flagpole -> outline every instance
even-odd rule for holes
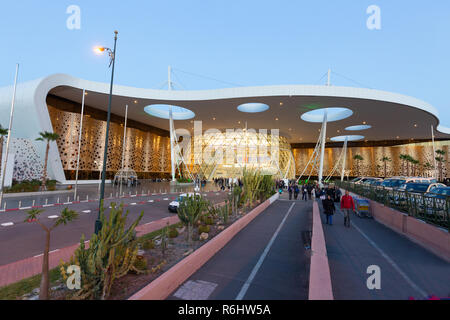
[[[85,98],[86,92],[85,94],[85,89],[83,89],[82,103],[81,110],[81,115],[79,133],[78,149],[77,158],[76,173],[75,186],[74,197],[74,201],[76,201],[77,197],[78,180],[79,168],[79,164],[81,148],[82,135],[83,125],[84,108],[85,102]]]
[[[2,179],[0,193],[0,207],[1,207],[3,200],[3,195],[5,176],[6,174],[7,162],[9,154],[9,148],[10,144],[12,127],[15,102],[17,83],[19,67],[19,64],[16,64],[16,70],[14,84],[13,94],[11,106],[9,125],[8,130],[8,134],[6,147],[5,160],[2,172]],[[1,158],[0,161],[1,163]]]

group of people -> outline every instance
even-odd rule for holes
[[[214,183],[219,189],[223,191],[226,189],[230,190],[233,186],[237,186],[242,187],[243,185],[242,180],[239,178],[225,178],[221,177],[219,178],[215,178],[213,179]]]
[[[350,218],[351,212],[355,212],[355,203],[353,198],[346,189],[345,195],[341,197],[340,195],[341,193],[340,189],[338,189],[334,188],[328,188],[325,192],[323,188],[320,197],[322,201],[323,210],[326,217],[326,224],[333,225],[333,216],[336,210],[335,202],[341,202],[340,203],[340,208],[344,215],[344,226],[350,228]],[[336,201],[337,197],[337,193],[340,200]]]
[[[314,186],[310,184],[304,185],[300,185],[296,182],[292,183],[290,183],[288,187],[289,200],[292,200],[292,196],[294,196],[294,200],[297,200],[300,193],[301,191],[302,195],[302,200],[307,201],[312,199],[312,195],[314,187]]]

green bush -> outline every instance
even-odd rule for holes
[[[142,270],[147,270],[147,261],[145,257],[140,255],[137,255],[135,260],[133,264],[136,269],[139,270],[144,271]]]
[[[207,215],[203,215],[200,220],[203,224],[208,225],[213,225],[214,223],[214,218],[211,216]]]
[[[210,226],[208,225],[200,225],[198,228],[198,234],[207,233],[211,232],[210,231]]]
[[[168,234],[169,238],[176,238],[179,234],[176,228],[169,228],[169,230]]]
[[[155,244],[153,240],[151,239],[144,241],[142,245],[142,247],[144,250],[148,250],[153,249],[155,248]]]

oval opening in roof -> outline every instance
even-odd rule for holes
[[[365,138],[364,136],[356,135],[349,135],[345,136],[337,136],[330,139],[331,141],[338,142],[344,142],[346,139],[347,137],[347,141],[357,141],[361,140]]]
[[[301,115],[301,119],[307,122],[318,123],[323,122],[325,111],[327,112],[327,122],[339,121],[347,118],[353,115],[353,111],[347,108],[341,107],[329,107],[327,108],[323,108],[309,111]]]
[[[178,106],[174,106],[163,104],[156,104],[150,105],[145,107],[144,110],[146,113],[152,116],[164,119],[169,119],[170,107],[172,107],[172,118],[175,120],[186,120],[191,119],[195,117],[195,113],[192,111],[186,108]]]
[[[269,109],[269,106],[265,104],[261,103],[246,103],[238,106],[237,109],[242,112],[249,113],[256,113],[263,112]]]
[[[350,131],[358,131],[367,130],[373,127],[370,125],[354,125],[356,126],[351,126],[346,128],[345,130]]]

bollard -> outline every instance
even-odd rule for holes
[[[131,196],[131,191],[129,191],[129,196]]]
[[[19,208],[20,210],[21,206],[21,201],[19,201],[18,209]]]
[[[67,199],[67,203],[71,202],[70,201],[70,196],[68,196]]]
[[[86,195],[86,201],[89,201],[88,195]]]
[[[35,207],[35,201],[37,200],[33,199],[32,203],[32,207]]]
[[[112,200],[113,197],[113,193],[110,193],[110,197]]]
[[[7,204],[5,200],[4,207],[4,211],[6,211],[6,206],[7,208],[6,204]]]
[[[80,200],[80,198],[81,197],[77,196],[77,202],[81,201]]]
[[[45,205],[48,205],[48,198],[46,198],[45,203]]]
[[[56,204],[57,202],[59,205],[60,201],[60,198],[58,196]]]

